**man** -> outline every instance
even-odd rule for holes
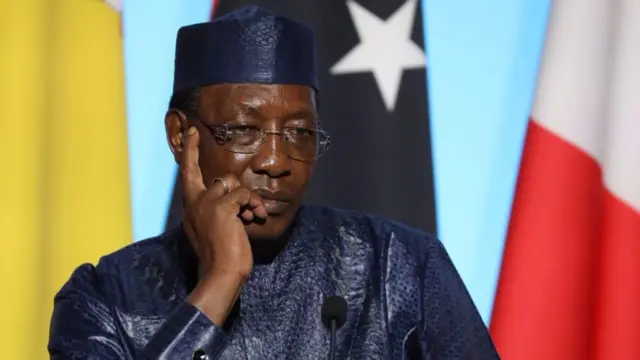
[[[336,359],[498,359],[490,338],[463,284],[442,245],[435,238],[405,226],[370,215],[324,207],[300,205],[316,160],[330,145],[330,137],[321,130],[316,103],[317,92],[314,37],[310,28],[255,7],[246,7],[209,23],[187,26],[178,31],[174,93],[165,121],[169,145],[180,168],[185,204],[185,218],[180,228],[134,244],[103,258],[96,267],[87,264],[78,268],[56,297],[48,351],[53,359],[322,359],[333,349]],[[335,295],[346,301],[346,313],[335,309],[338,325],[334,344],[321,316],[324,299]]]

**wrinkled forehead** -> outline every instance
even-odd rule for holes
[[[240,113],[255,116],[279,119],[293,116],[310,120],[316,120],[317,116],[316,99],[316,93],[314,89],[308,86],[296,85],[266,84],[253,84],[220,84],[208,86],[202,89],[201,105],[205,113],[215,113],[228,116],[236,115]]]

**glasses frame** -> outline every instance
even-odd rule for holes
[[[209,124],[199,119],[198,119],[200,123],[208,129],[216,139],[227,151],[244,154],[256,154],[264,143],[264,141],[268,135],[273,135],[282,136],[286,142],[290,142],[286,139],[284,130],[280,131],[267,130],[262,128],[258,129],[260,132],[260,143],[255,151],[243,152],[235,151],[228,149],[225,145],[228,139],[229,125],[227,124]],[[318,137],[318,148],[315,156],[309,159],[303,159],[297,158],[289,154],[287,154],[290,158],[301,161],[315,161],[328,151],[331,146],[331,137],[328,132],[318,127],[315,129],[307,129],[314,132],[315,132]]]

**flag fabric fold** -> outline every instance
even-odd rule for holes
[[[561,0],[553,3],[537,88],[522,159],[490,329],[503,359],[563,359],[640,359],[640,312],[637,307],[640,292],[640,108],[637,98],[640,88],[640,14],[640,4],[632,0],[590,0],[579,4],[573,1]]]
[[[0,351],[2,359],[48,358],[46,347],[54,295],[68,278],[74,268],[85,262],[96,263],[100,256],[132,242],[131,230],[122,38],[120,26],[120,15],[114,5],[117,1],[61,0],[53,2],[44,0],[2,1],[0,8],[4,20],[0,22],[0,41],[11,56],[0,56],[0,74],[3,80],[1,102],[7,141],[0,142],[0,148],[9,160],[3,167],[0,208],[3,236],[1,257],[2,275],[0,286],[4,293],[0,310],[3,345]]]

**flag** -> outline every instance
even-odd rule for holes
[[[640,358],[640,245],[640,120],[640,103],[636,100],[640,89],[640,4],[635,0],[591,0],[584,2],[561,0],[553,3],[536,95],[528,129],[508,233],[490,330],[503,359],[594,360],[623,360]]]
[[[3,231],[0,287],[3,292],[0,308],[2,346],[0,356],[7,359],[28,358],[48,359],[46,348],[54,295],[69,277],[74,268],[85,262],[95,263],[101,256],[131,242],[129,190],[122,39],[117,1],[71,0],[1,1],[0,39],[3,54],[0,58],[0,74],[3,84],[0,106],[3,110],[3,130],[7,135],[0,148],[5,157],[0,187],[0,227]]]
[[[436,232],[436,227],[426,77],[426,63],[421,5],[419,0],[379,0],[359,1],[327,0],[323,1],[301,0],[219,0],[214,2],[214,16],[220,16],[244,5],[257,5],[307,24],[316,31],[320,93],[319,98],[319,110],[323,127],[332,137],[331,149],[320,158],[306,193],[307,203],[316,203],[381,215],[427,231]],[[181,216],[180,189],[176,187],[168,223],[169,227],[175,226]]]

